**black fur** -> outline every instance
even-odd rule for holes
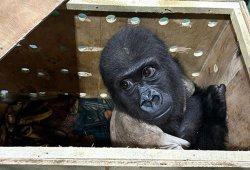
[[[225,86],[210,86],[206,89],[196,88],[195,93],[189,98],[185,100],[186,96],[186,92],[183,80],[184,75],[179,65],[170,55],[166,49],[165,43],[148,30],[144,28],[136,26],[129,26],[122,29],[110,39],[103,50],[100,62],[100,70],[103,80],[111,95],[117,109],[131,115],[133,117],[158,126],[165,132],[185,139],[192,143],[191,149],[224,149],[224,142],[227,132],[226,117]]]

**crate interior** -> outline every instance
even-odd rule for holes
[[[225,15],[185,14],[130,13],[114,12],[68,11],[62,7],[50,13],[52,14],[36,28],[24,39],[17,43],[15,48],[8,53],[0,62],[0,89],[8,91],[10,99],[2,94],[0,107],[1,129],[2,132],[11,127],[6,127],[6,111],[11,100],[22,100],[29,95],[31,101],[41,100],[51,102],[59,108],[55,101],[59,94],[62,101],[70,103],[71,109],[74,105],[71,100],[71,96],[74,102],[78,98],[88,99],[97,98],[108,100],[109,96],[99,74],[98,65],[101,51],[108,39],[117,31],[122,27],[128,24],[131,17],[140,17],[140,26],[147,27],[167,43],[173,57],[178,59],[184,70],[186,75],[198,85],[203,87],[212,84],[219,84],[224,83],[227,87],[228,124],[229,128],[228,142],[227,143],[228,150],[249,150],[250,146],[250,118],[249,114],[250,104],[250,88],[249,79],[229,16]],[[72,115],[69,108],[61,112],[53,112],[55,121],[53,127],[62,126],[57,121],[63,122]],[[83,136],[84,140],[80,141],[74,135],[69,146],[92,146],[93,144],[87,136]],[[111,14],[115,15],[117,20],[113,23],[108,23],[105,17]],[[158,20],[166,16],[169,20],[168,25],[160,25]],[[87,15],[87,19],[82,21],[83,14]],[[50,128],[51,123],[45,124]],[[8,146],[5,142],[0,145]],[[38,125],[42,122],[37,121]]]

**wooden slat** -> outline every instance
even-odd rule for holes
[[[21,40],[35,27],[50,13],[59,5],[65,0],[22,0],[24,1],[16,0],[2,0],[0,6],[0,59]]]
[[[249,29],[245,20],[242,12],[241,9],[234,9],[231,15],[231,19],[234,29],[235,32],[240,46],[241,51],[243,55],[244,61],[248,75],[249,81],[250,79],[250,34]]]
[[[248,114],[250,109],[249,105],[250,101],[250,85],[248,81],[247,74],[244,64],[243,57],[240,55],[238,55],[240,49],[238,47],[237,43],[236,38],[233,31],[232,25],[229,23],[222,32],[207,58],[207,60],[204,65],[201,71],[200,76],[196,78],[195,82],[201,86],[206,86],[214,84],[223,84],[227,85],[226,97],[227,99],[227,109],[228,119],[227,117],[229,131],[228,136],[227,148],[230,150],[240,149],[249,150],[250,148],[250,118]],[[214,72],[215,64],[217,67],[217,72]]]
[[[200,151],[186,150],[182,151],[176,150],[147,149],[115,148],[88,148],[66,147],[0,147],[0,164],[20,164],[51,165],[66,165],[89,166],[115,166],[154,167],[242,167],[250,167],[250,151],[245,151],[238,152],[236,151]]]
[[[87,72],[93,74],[91,75],[93,76],[80,78],[79,81],[80,92],[86,93],[88,97],[99,97],[99,81],[101,81],[99,73],[99,65],[100,51],[94,52],[90,51],[86,52],[80,52],[82,51],[77,50],[78,70],[78,71],[82,71]],[[98,17],[88,16],[89,21],[88,22],[84,21],[84,22],[79,20],[77,16],[75,16],[76,36],[76,45],[78,50],[79,46],[96,47],[100,47],[101,35],[100,28],[101,26],[100,17]]]
[[[213,84],[223,83],[226,85],[230,82],[238,71],[242,68],[242,62],[241,64],[238,68],[238,59],[240,63],[241,62],[239,57],[235,56],[238,50],[238,48],[233,29],[230,23],[227,23],[221,34],[218,38],[213,47],[212,47],[203,67],[200,72],[200,76],[196,78],[195,83],[199,85],[200,86],[207,86]],[[216,73],[214,70],[215,64],[218,68],[218,70]]]
[[[242,68],[236,75],[232,81],[228,84],[226,96],[227,96],[228,121],[228,126],[229,130],[228,137],[228,141],[227,148],[230,150],[250,150],[250,118],[249,114],[250,108],[250,84],[247,78],[247,73],[245,69],[246,68]]]
[[[122,27],[128,25],[128,19],[135,16],[139,17],[141,21],[140,25],[149,29],[169,45],[176,45],[187,49],[184,53],[180,52],[171,54],[178,59],[182,65],[186,75],[192,78],[191,74],[194,72],[199,72],[201,69],[203,64],[206,59],[207,55],[227,22],[228,17],[216,15],[193,15],[189,14],[185,15],[181,14],[167,14],[163,15],[157,14],[148,14],[120,13],[88,12],[87,14],[89,21],[79,21],[78,17],[75,17],[76,25],[76,33],[77,45],[83,45],[91,47],[93,46],[98,47],[104,47],[107,41]],[[83,78],[80,81],[80,91],[83,91],[87,93],[89,97],[98,97],[101,92],[106,92],[106,89],[103,84],[99,75],[98,62],[99,64],[100,51],[84,52],[77,52],[79,64],[78,65],[79,71],[91,72],[93,77]],[[112,24],[107,22],[105,18],[107,14],[112,14],[116,16],[116,21]],[[183,18],[188,17],[191,21],[191,27],[183,27],[181,24]],[[169,23],[164,26],[159,25],[158,20],[164,16],[169,18]],[[217,25],[213,28],[208,27],[208,19],[217,19],[218,21]],[[203,55],[197,58],[193,54],[196,49],[200,49],[203,51]]]
[[[51,15],[30,33],[25,39],[20,42],[20,46],[13,48],[0,62],[0,89],[6,89],[11,92],[47,92],[47,95],[62,93],[79,93],[79,80],[77,74],[78,69],[77,66],[76,47],[74,19],[75,11],[57,10],[57,12]],[[30,69],[30,73],[26,74],[21,72],[21,67],[26,67]],[[63,68],[68,69],[70,73],[66,74],[63,74],[59,71]],[[41,72],[45,73],[45,77],[38,77],[36,73]],[[30,44],[35,44],[39,48],[33,49],[29,47]]]
[[[240,8],[239,2],[222,2],[200,1],[176,1],[154,0],[150,1],[146,0],[130,0],[126,1],[120,0],[113,1],[115,0],[70,0],[67,4],[67,9],[74,10],[97,11],[112,11],[135,12],[146,12],[169,13],[197,13],[220,14],[231,14],[233,8]]]

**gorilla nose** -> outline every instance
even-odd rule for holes
[[[156,90],[152,89],[151,89],[147,88],[149,89],[144,89],[141,93],[141,95],[140,106],[142,110],[150,113],[153,112],[157,111],[159,109],[160,101],[161,100],[160,95]]]

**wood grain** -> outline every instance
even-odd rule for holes
[[[243,59],[241,55],[231,23],[228,23],[225,27],[211,51],[200,73],[200,75],[195,81],[198,85],[202,86],[206,86],[214,84],[223,84],[227,85],[226,97],[227,103],[227,110],[228,119],[227,117],[229,131],[228,135],[227,148],[230,150],[250,150],[250,118],[248,114],[250,107],[250,85],[247,72],[245,66]],[[217,65],[218,71],[214,73],[214,67],[215,63]]]
[[[58,6],[65,0],[24,0],[20,4],[20,0],[2,0],[0,7],[0,59],[21,40],[32,30],[47,16]]]
[[[6,89],[12,92],[38,92],[40,91],[61,93],[68,92],[79,92],[79,82],[77,74],[78,68],[77,69],[76,47],[74,18],[75,12],[73,11],[57,10],[59,16],[51,15],[35,29],[23,40],[20,43],[21,46],[16,47],[0,61],[0,89]],[[30,69],[30,73],[26,74],[21,72],[21,67],[26,67]],[[69,74],[61,74],[60,70],[63,68],[69,69]],[[28,46],[33,43],[39,47],[36,49],[32,49]],[[41,72],[45,73],[45,77],[38,77],[36,73]]]
[[[245,151],[238,152],[234,151],[212,151],[190,150],[182,150],[184,151],[176,150],[152,149],[124,148],[95,148],[63,147],[0,147],[0,164],[4,164],[34,165],[60,165],[89,166],[114,166],[126,168],[137,167],[202,167],[236,167],[245,168],[250,167],[250,151]]]

